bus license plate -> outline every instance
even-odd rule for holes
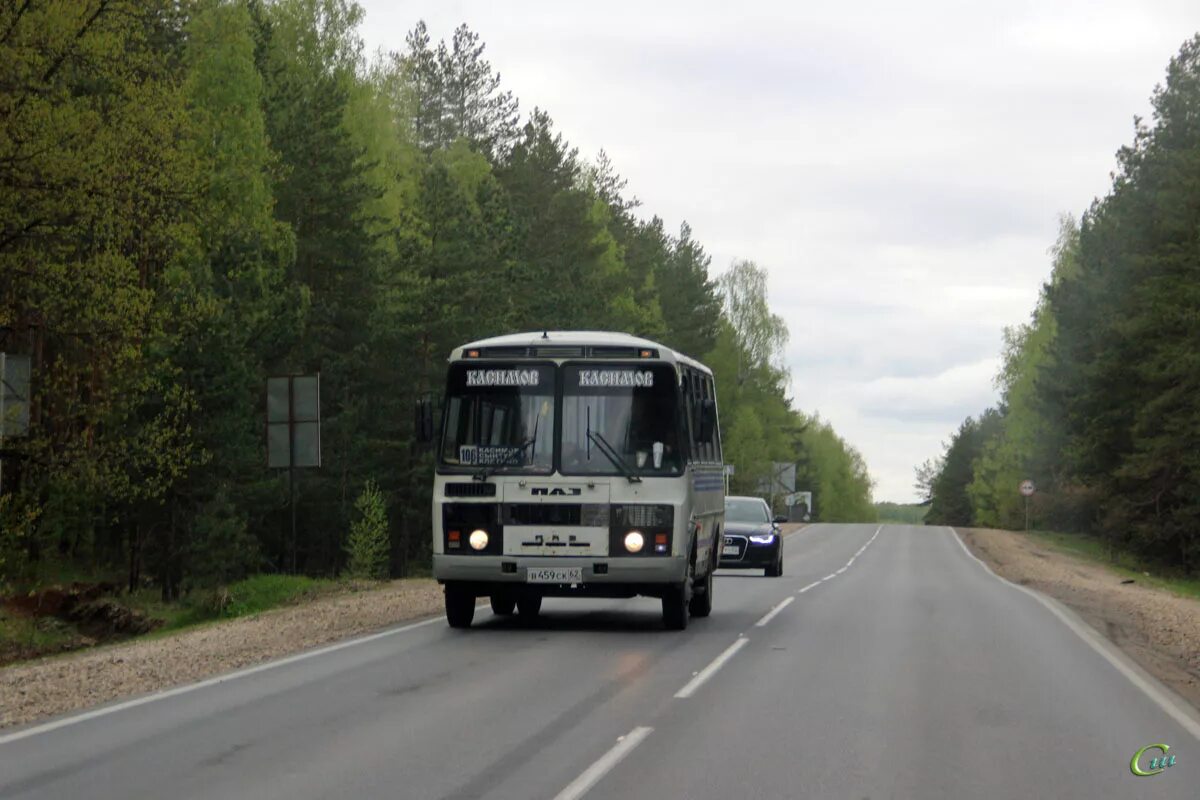
[[[546,568],[527,568],[526,583],[570,584],[582,583],[582,567],[562,567]]]

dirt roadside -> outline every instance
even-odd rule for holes
[[[86,708],[118,699],[192,682],[442,611],[442,589],[431,579],[392,581],[382,586],[321,598],[312,602],[182,631],[176,634],[121,643],[62,656],[31,661],[0,669],[0,728]]]
[[[1200,601],[1178,596],[1163,589],[1137,584],[1122,584],[1123,577],[1101,565],[1054,550],[1020,533],[986,529],[959,529],[962,538],[971,550],[1001,576],[1011,581],[1037,590],[1065,604],[1157,678],[1200,710]]]

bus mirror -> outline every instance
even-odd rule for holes
[[[716,422],[716,406],[714,400],[707,398],[702,401],[701,406],[699,433],[699,440],[704,443],[712,440]]]
[[[425,397],[416,401],[415,418],[415,432],[418,442],[429,445],[433,440],[434,429],[433,414],[433,404],[431,398]]]

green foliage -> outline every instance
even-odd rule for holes
[[[975,479],[975,474],[985,443],[995,436],[1002,423],[1001,413],[989,408],[978,420],[968,417],[948,443],[940,463],[940,470],[932,482],[932,496],[925,522],[932,525],[968,526],[976,524],[976,511],[967,490]]]
[[[928,521],[963,520],[1015,528],[1023,515],[1023,501],[1015,490],[1021,478],[1033,478],[1040,488],[1031,506],[1035,524],[1083,532],[1102,538],[1110,549],[1128,549],[1134,556],[1194,572],[1200,565],[1200,399],[1200,286],[1195,277],[1200,259],[1200,36],[1188,40],[1168,67],[1166,81],[1152,94],[1153,124],[1138,121],[1133,144],[1121,150],[1110,194],[1094,202],[1078,224],[1065,220],[1054,252],[1053,272],[1030,323],[1006,334],[1004,366],[998,380],[1004,394],[999,424],[977,431],[960,430],[933,486],[933,502]]]
[[[6,461],[0,511],[0,580],[73,568],[85,574],[120,574],[139,597],[151,585],[165,605],[180,600],[201,617],[256,606],[255,570],[384,575],[393,562],[402,575],[427,563],[430,457],[412,442],[412,400],[441,386],[446,352],[469,339],[521,329],[598,328],[647,335],[714,365],[729,455],[739,468],[736,486],[752,492],[771,461],[797,461],[829,519],[868,515],[870,485],[860,458],[827,428],[791,408],[782,358],[787,328],[767,303],[765,272],[747,261],[735,264],[717,286],[705,251],[686,222],[674,234],[658,216],[644,216],[604,152],[588,164],[540,108],[522,117],[475,33],[463,25],[448,42],[434,43],[418,23],[402,52],[367,60],[359,32],[363,11],[351,0],[51,0],[0,7],[0,349],[31,355],[35,378],[31,431]],[[265,469],[262,396],[266,376],[321,373],[322,467],[295,475],[295,538],[286,475]],[[350,489],[370,479],[390,488],[385,496],[371,482],[357,504]]]
[[[831,425],[818,417],[805,418],[800,441],[800,462],[797,472],[797,488],[813,491],[813,520],[825,522],[872,522],[878,517],[871,496],[873,483],[861,454],[836,434]]]
[[[891,502],[878,502],[874,504],[879,522],[909,525],[922,525],[928,511],[928,506],[921,504],[899,504]]]
[[[262,558],[258,541],[249,531],[245,515],[231,500],[228,491],[220,490],[214,498],[197,509],[193,525],[194,533],[188,556],[189,572],[200,585],[224,585],[241,580],[262,568]]]
[[[369,480],[365,485],[356,502],[355,506],[359,516],[352,524],[346,547],[348,558],[346,572],[349,577],[364,579],[383,579],[388,577],[391,552],[391,542],[389,537],[386,509],[382,494],[374,482]]]

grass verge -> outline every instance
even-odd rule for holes
[[[276,608],[304,602],[348,588],[353,590],[355,585],[333,580],[291,575],[263,574],[217,588],[194,590],[178,602],[164,603],[157,588],[101,597],[98,601],[109,600],[158,623],[153,631],[135,638],[162,636],[195,626],[252,615]],[[52,616],[35,616],[0,603],[0,666],[32,658],[52,655],[131,638],[131,633],[94,634],[97,638],[88,637],[74,623]]]
[[[1035,530],[1028,534],[1032,539],[1052,549],[1098,563],[1128,579],[1132,578],[1139,583],[1166,589],[1178,595],[1200,600],[1200,578],[1183,577],[1164,573],[1159,566],[1147,563],[1128,553],[1120,551],[1110,554],[1109,545],[1104,541],[1088,535]]]
[[[266,574],[250,577],[223,587],[197,591],[180,603],[163,604],[155,591],[138,593],[128,598],[129,606],[142,609],[147,615],[165,621],[159,631],[172,631],[212,621],[237,618],[312,599],[335,591],[341,584],[333,580],[281,574]]]

